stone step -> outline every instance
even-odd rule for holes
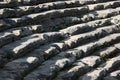
[[[97,66],[102,62],[104,61],[98,56],[88,56],[90,57],[85,57],[82,59],[78,60],[74,63],[72,64],[72,68],[69,69],[68,67],[67,70],[63,71],[62,70],[54,80],[76,80],[78,76],[79,77],[81,75],[82,75],[89,71],[94,67]]]
[[[10,28],[9,26],[10,29],[2,32],[0,34],[1,35],[0,38],[0,47],[4,46],[5,45],[20,39],[26,36],[27,36],[37,33],[48,32],[56,30],[62,27],[62,28],[67,26],[64,25],[65,24],[71,24],[69,23],[74,24],[75,24],[79,22],[79,18],[75,17],[66,17],[68,18],[64,17],[66,18],[58,19],[53,20],[53,22],[48,21],[49,22],[47,26],[47,24],[44,24],[44,23],[48,22],[47,21],[43,23],[43,24],[44,25],[31,25],[23,27]],[[59,24],[63,24],[63,26],[62,25],[60,26],[57,25],[61,25]],[[59,22],[56,22],[57,21]],[[56,24],[53,24],[54,23]],[[5,40],[7,41],[4,41]]]
[[[26,53],[34,49],[35,48],[36,48],[41,45],[43,45],[47,43],[61,40],[65,38],[65,35],[61,34],[63,33],[55,32],[46,32],[48,33],[34,34],[27,37],[25,37],[19,40],[9,44],[1,48],[3,50],[10,56],[13,57],[17,57],[21,55],[21,56]]]
[[[54,22],[57,24],[53,24],[53,26],[48,23],[50,25],[43,25],[45,24],[41,25],[32,25],[23,27],[15,28],[5,31],[7,32],[4,33],[8,32],[13,33],[11,34],[15,36],[14,40],[18,39],[22,37],[30,35],[34,33],[40,32],[44,32],[51,31],[61,28],[61,26],[60,27],[56,25],[62,24],[60,23],[64,24],[63,23],[63,20],[66,20],[65,23],[65,25],[69,24],[73,22],[77,23],[79,20],[80,19],[74,18],[76,20],[69,20],[71,21],[67,22],[66,21],[68,21],[69,18],[67,19],[68,18],[64,19],[63,17],[63,19],[59,19],[60,22],[58,23],[55,22],[56,20]],[[112,22],[112,21],[114,17],[113,17],[111,21],[111,18],[107,19],[100,20],[92,21],[88,23],[85,23],[72,26],[62,30],[60,30],[60,32],[64,32],[63,33],[72,35],[75,34],[73,35],[80,33],[86,32],[92,30],[93,30],[100,27],[112,24],[117,24]],[[120,15],[116,16],[119,17],[119,16]],[[64,25],[62,27],[63,29]],[[119,22],[119,19],[118,20]]]
[[[9,8],[10,7],[10,8],[13,8],[18,6],[22,6],[22,5],[37,5],[37,4],[43,4],[46,3],[47,4],[48,3],[49,4],[49,2],[53,3],[54,2],[54,5],[55,3],[58,3],[60,2],[63,3],[66,2],[66,5],[68,3],[70,4],[71,3],[72,5],[76,3],[77,6],[79,4],[79,5],[85,5],[85,4],[94,4],[94,3],[99,3],[99,2],[107,2],[107,1],[112,1],[112,0],[96,0],[94,1],[94,0],[89,0],[89,1],[88,0],[75,0],[75,1],[72,1],[72,0],[47,0],[47,1],[46,0],[44,1],[44,0],[40,0],[40,1],[39,0],[32,1],[32,0],[29,1],[19,1],[19,0],[14,0],[14,1],[10,0],[8,2],[0,2],[0,8],[6,8],[6,7]],[[31,3],[33,3],[31,4]],[[76,2],[77,2],[77,3]],[[58,4],[57,5],[58,5]],[[71,5],[70,5],[71,6]]]
[[[102,49],[94,53],[94,55],[101,56],[102,58],[109,57],[115,55],[116,55],[116,53],[120,52],[120,43],[116,43],[118,44],[115,44],[111,46],[104,49]]]
[[[80,33],[87,32],[95,29],[101,27],[106,26],[112,24],[119,24],[119,20],[120,21],[118,17],[120,17],[120,15],[112,17],[111,18],[103,19],[92,21],[85,23],[75,25],[67,27],[67,28],[60,30],[60,32],[68,34],[73,35]]]
[[[72,48],[77,45],[82,45],[86,43],[90,43],[88,42],[93,41],[100,38],[110,34],[112,32],[113,34],[114,30],[115,28],[113,28],[110,26],[111,27],[107,27],[97,28],[97,29],[90,32],[89,32],[82,34],[75,35],[70,37],[70,39],[66,40],[64,43],[68,45],[68,47]],[[119,31],[119,29],[118,30],[115,30],[116,31],[120,32]],[[119,25],[117,26],[115,26],[119,28],[119,26]]]
[[[94,56],[89,56],[85,58],[84,58],[81,60],[79,60],[72,64],[72,67],[66,69],[61,71],[62,72],[59,72],[58,76],[53,80],[74,80],[72,79],[77,80],[78,77],[81,76],[86,73],[93,69],[101,63],[99,62],[105,62],[105,60],[102,60],[104,59],[102,58],[107,56],[106,60],[107,58],[108,60],[108,56],[110,56],[112,54],[120,51],[120,49],[117,48],[120,47],[120,43],[116,43],[118,44],[115,44],[111,46],[98,51],[92,54]],[[108,55],[101,56],[100,53],[106,54]],[[116,47],[114,46],[118,45],[118,47]],[[82,62],[83,59],[83,64]]]
[[[55,18],[53,19],[57,18],[64,17],[72,16],[75,12],[80,14],[87,13],[88,9],[87,7],[80,7],[78,8],[69,8],[56,10],[52,10],[40,13],[35,13],[23,16],[19,18],[8,18],[1,20],[5,23],[7,23],[11,25],[18,26],[24,26],[30,24],[28,25],[32,24],[39,23],[42,21],[51,19]],[[84,13],[79,13],[82,12]],[[72,14],[67,14],[70,13]]]
[[[9,32],[3,32],[5,33],[0,33],[0,47],[1,47],[9,43],[14,41],[14,34],[13,34]]]
[[[17,23],[19,23],[20,21],[19,20],[20,18],[15,18],[15,19],[0,20],[1,23],[0,27],[2,28],[0,29],[1,32],[2,30],[9,29],[9,28],[13,28],[17,26],[18,28]],[[77,24],[78,22],[87,22],[91,20],[85,20],[87,18],[83,16],[83,17],[81,17],[83,19],[81,20],[79,17],[77,22]],[[95,18],[95,14],[93,14],[93,13],[96,13],[94,12],[92,13],[91,11],[91,14],[93,14],[94,18],[93,20],[95,19],[98,19],[101,18],[99,16]],[[108,17],[114,16],[118,14],[120,14],[113,11],[114,12],[113,15],[110,16],[106,16],[106,19]],[[29,23],[29,25],[34,25],[32,23]],[[21,22],[21,24],[20,24],[19,27],[20,25],[22,26],[21,24],[25,25]],[[106,14],[110,14],[111,13],[112,14],[112,12]],[[49,22],[50,20],[47,20]],[[42,23],[45,22],[43,21]],[[105,12],[105,10],[103,10]],[[68,19],[70,18],[68,17]],[[118,17],[117,19],[119,19]],[[103,12],[101,11],[101,12]],[[119,12],[119,11],[118,11]],[[89,15],[89,14],[88,15]],[[90,17],[90,16],[89,16]],[[71,17],[70,17],[71,18]]]
[[[120,66],[120,55],[117,56],[111,59],[105,63],[104,63],[101,65],[96,69],[90,72],[79,78],[79,80],[100,80],[104,78],[104,76],[105,76],[109,73],[113,71],[118,67]]]
[[[50,59],[47,61],[41,64],[40,67],[39,67],[32,72],[33,73],[28,74],[25,78],[25,80],[31,80],[38,79],[43,80],[41,79],[46,79],[50,78],[48,79],[51,80],[56,76],[59,71],[65,67],[69,66],[70,65],[74,62],[75,62],[76,59],[82,57],[84,53],[84,56],[88,55],[88,52],[90,55],[90,51],[95,51],[93,50],[97,49],[102,46],[109,45],[113,43],[114,44],[113,42],[117,42],[113,40],[117,40],[118,42],[117,38],[120,38],[120,35],[118,34],[114,34],[109,36],[108,36],[97,41],[93,43],[87,45],[81,46],[72,50],[69,50],[65,52],[62,52],[56,56],[51,59]],[[87,51],[85,53],[85,47]],[[109,38],[109,42],[108,40]],[[96,48],[95,46],[96,44]],[[84,50],[83,48],[84,46]],[[90,48],[91,47],[93,48]],[[48,66],[50,67],[47,67]]]
[[[120,48],[120,0],[0,0],[0,80],[119,80],[120,60],[120,52],[119,54]]]
[[[43,32],[45,32],[55,30],[55,28],[56,27],[57,30],[59,27],[57,25],[59,25],[59,24],[64,22],[66,25],[71,23],[71,24],[73,23],[74,24],[79,22],[79,18],[73,17],[70,18],[69,16],[68,18],[64,18],[57,20],[56,20],[53,22],[56,23],[57,24],[53,24],[56,25],[56,26],[54,27],[48,23],[50,25],[34,25],[16,28],[11,29],[4,32],[0,33],[2,37],[3,36],[5,37],[0,38],[1,40],[1,46],[5,46],[3,45],[10,43],[19,39],[22,37],[30,35],[34,33]],[[118,16],[116,16],[106,19],[93,21],[86,23],[75,25],[59,31],[66,34],[74,35],[80,33],[86,32],[92,30],[93,30],[100,27],[113,24],[118,24],[120,20],[119,19],[118,17],[120,16],[119,14]],[[4,36],[4,34],[8,34],[9,32],[9,38],[6,38],[6,36]],[[60,22],[58,23],[55,22],[58,21]],[[6,39],[8,41],[3,41]],[[49,27],[51,28],[48,28]]]
[[[120,26],[118,25],[115,25],[111,26],[109,28],[109,26],[101,28],[99,28],[91,32],[86,33],[82,34],[80,34],[70,37],[70,39],[66,39],[68,40],[64,41],[65,45],[69,47],[70,48],[74,47],[75,46],[79,46],[77,45],[83,44],[87,42],[88,42],[88,38],[89,40],[90,41],[101,38],[102,37],[106,36],[113,33],[118,33],[120,30],[119,31],[120,27],[119,29]],[[39,43],[44,43],[48,41],[45,39],[44,40],[44,33],[43,35],[42,34],[38,35],[40,34],[35,34],[37,35],[33,35],[33,37],[29,36],[15,42],[7,45],[2,48],[2,50],[3,50],[7,53],[12,53],[9,55],[13,55],[15,54],[19,55],[20,53],[24,53],[23,54],[27,52],[25,51],[30,49],[28,48],[34,49],[34,46],[38,47],[38,46],[33,44],[37,43],[35,44]],[[62,37],[66,37],[62,35],[64,34],[59,33],[53,34],[54,35],[53,40],[56,36],[57,35],[62,38]],[[41,40],[42,36],[40,39],[40,35],[41,35],[43,36],[43,40],[42,38]],[[52,36],[50,37],[52,40]],[[82,43],[79,42],[83,41],[82,42]],[[32,46],[32,47],[29,46],[33,45]],[[14,47],[9,47],[12,46]],[[51,36],[52,34],[51,32]],[[59,37],[58,39],[60,39]],[[40,45],[42,44],[38,44]],[[25,45],[26,44],[28,45]],[[24,51],[26,52],[23,52]]]
[[[6,26],[8,25],[13,26],[11,25],[18,26],[24,26],[30,24],[28,25],[33,24],[40,23],[42,21],[50,19],[62,17],[68,16],[72,16],[84,14],[86,15],[84,15],[79,18],[83,19],[81,20],[85,22],[85,21],[89,21],[91,20],[105,18],[117,15],[119,15],[119,11],[120,13],[119,9],[120,9],[119,7],[115,9],[109,9],[105,10],[95,11],[88,13],[87,13],[88,11],[88,7],[79,7],[77,8],[70,8],[58,10],[54,10],[48,11],[41,13],[32,14],[24,16],[20,18],[15,18],[2,20],[2,22],[7,24]],[[70,13],[72,14],[67,14]],[[85,14],[86,12],[87,14]],[[81,13],[82,12],[84,13]],[[77,14],[74,14],[75,13]]]
[[[78,43],[82,41],[82,40],[85,41],[86,39],[86,35],[88,36],[88,34],[89,33],[85,33],[84,35],[83,33],[83,37],[81,33],[81,35],[77,35],[73,36],[72,37],[71,39],[68,39],[64,41],[64,44],[62,44],[62,49],[57,47],[60,47],[56,45],[58,44],[58,45],[61,43],[54,44],[54,43],[51,45],[47,47],[48,51],[48,52],[44,50],[46,50],[46,45],[45,48],[38,50],[34,52],[33,53],[35,54],[31,55],[30,56],[35,56],[36,57],[40,56],[40,60],[44,59],[48,59],[50,57],[56,54],[58,54],[58,52],[62,50],[64,47],[65,45],[66,47],[64,48],[68,49],[74,46],[69,44],[70,43],[75,44],[75,46],[79,46]],[[5,52],[10,53],[12,54],[9,56],[13,55],[11,56],[16,56],[16,57],[22,54],[22,56],[24,52],[24,54],[27,53],[30,48],[29,46],[33,45],[31,46],[33,47],[30,49],[34,48],[32,49],[36,48],[33,46],[35,44],[31,42],[30,43],[24,46],[23,45],[28,42],[28,40],[28,39],[32,39],[30,38],[32,37],[28,38],[27,39],[27,42],[25,38],[25,41],[23,37],[23,41],[21,40],[22,42],[21,43],[22,45],[17,45],[13,47],[9,47],[12,45],[12,46],[15,45],[16,42],[6,46],[2,48]],[[115,26],[115,25],[110,27],[98,28],[97,30],[90,32],[89,31],[90,36],[88,37],[91,37],[90,39],[92,40],[90,41],[95,40],[94,38],[95,38],[97,34],[102,35],[104,33],[104,36],[110,35],[109,34],[116,32],[119,32],[120,30],[119,31],[119,26]],[[104,32],[101,32],[102,30],[107,31],[109,31],[105,34]],[[50,51],[55,50],[55,51],[54,53],[50,52],[49,54],[49,50],[50,49]],[[98,39],[102,37],[103,37],[103,36],[99,36]],[[28,55],[28,57],[24,58],[26,59],[30,57]],[[76,38],[75,37],[78,36],[78,38]],[[73,40],[74,37],[76,39]],[[51,47],[52,47],[54,48],[51,49]],[[61,34],[58,35],[61,36]],[[93,40],[92,37],[92,35],[93,36]],[[35,41],[37,44],[38,40],[37,42]],[[42,44],[44,41],[42,42],[41,40]],[[66,46],[70,45],[69,46],[69,47]],[[118,27],[118,31],[117,29]],[[76,41],[74,42],[72,41]],[[34,40],[34,37],[33,38]],[[80,38],[80,41],[79,40]],[[18,41],[17,42],[18,44]],[[38,45],[35,45],[36,46]],[[24,47],[21,47],[22,46]]]
[[[78,7],[84,4],[79,3],[81,2],[79,1],[73,0],[75,1],[70,1],[56,2],[40,4],[36,6],[37,5],[33,6],[23,6],[16,8],[18,9],[4,8],[0,9],[1,12],[0,17],[1,18],[5,18],[16,17],[20,17],[21,16],[30,14],[35,13],[46,11],[54,9],[61,9],[74,7]],[[115,8],[120,6],[119,3],[120,5],[120,1],[109,1],[111,2],[101,3],[96,4],[86,5],[88,6],[90,10],[98,10],[110,8]]]
[[[16,7],[22,5],[34,5],[38,4],[42,3],[40,4],[44,3],[58,1],[67,1],[65,0],[44,0],[46,1],[42,0],[34,0],[24,1],[20,0],[22,1],[18,0],[4,0],[4,2],[1,2],[0,5],[1,8],[8,7]]]
[[[110,17],[115,15],[119,15],[120,11],[119,12],[120,8],[118,7],[115,9],[118,11],[116,11],[113,9],[100,10],[98,11],[88,13],[84,15],[82,15],[81,19],[82,17],[82,21],[89,21],[95,19],[101,19]]]
[[[30,24],[32,25],[22,26],[20,28],[33,26],[42,26],[43,29],[42,32],[46,31],[50,31],[51,29],[54,30],[58,30],[59,28],[68,27],[65,25],[71,25],[76,24],[81,22],[80,18],[78,17],[61,17],[63,18],[59,18],[47,20],[40,23],[36,25]],[[5,23],[2,21],[1,20],[0,31],[0,32],[4,31],[8,29],[8,30],[11,29],[15,29],[13,28],[18,29],[19,29],[19,27],[11,26],[9,24]],[[64,24],[61,26],[59,25]],[[39,32],[41,30],[40,28]],[[46,24],[47,23],[49,24]],[[49,28],[50,27],[52,28]],[[45,29],[44,30],[44,28],[45,28]]]
[[[15,62],[13,61],[13,62],[8,63],[8,65],[10,67],[10,65],[9,64],[16,64],[17,65],[18,64],[18,67],[20,67],[20,65],[19,64],[24,63],[26,66],[29,62],[26,62],[26,60],[28,60],[29,59],[29,57],[31,58],[31,56],[35,56],[33,57],[33,61],[32,60],[33,64],[30,65],[28,65],[28,68],[26,68],[24,69],[24,68],[22,68],[22,67],[25,67],[22,64],[21,69],[19,68],[20,71],[19,72],[17,66],[16,66],[16,68],[12,69],[13,71],[17,71],[17,73],[20,73],[21,74],[21,73],[23,74],[24,73],[25,73],[26,70],[28,71],[31,68],[31,65],[33,65],[34,64],[35,65],[39,64],[39,63],[44,62],[42,60],[46,60],[46,58],[49,58],[51,56],[56,54],[58,54],[60,48],[58,49],[58,46],[54,47],[55,46],[55,43],[52,49],[51,49],[51,46],[47,48],[49,50],[46,50],[46,48],[45,49],[42,49],[32,53],[34,55],[30,55],[30,56],[24,58],[23,59],[21,58],[21,59],[15,60]],[[84,52],[85,55],[87,55],[89,51],[89,47],[93,47],[91,49],[93,49],[94,52],[94,48],[97,48],[93,46],[98,45],[97,47],[102,46],[102,45],[105,45],[105,43],[108,45],[107,42],[106,42],[107,38],[110,38],[110,42],[112,41],[112,42],[114,42],[114,38],[116,41],[117,37],[118,37],[119,40],[119,34],[114,34],[114,35],[111,35],[111,37],[110,36],[106,36],[105,39],[104,38],[99,40],[99,41],[96,41],[96,43],[93,44],[92,42],[91,44],[85,45],[86,46],[86,50],[88,50],[87,52],[85,52],[83,48],[84,46],[80,46],[80,48],[76,48],[72,51],[71,50],[67,52],[67,53],[75,52],[72,54],[77,57],[77,56],[80,57],[82,55],[80,54],[81,51],[80,50],[83,50],[82,52]],[[61,54],[60,55],[58,55],[58,57],[55,58],[55,59],[59,59],[59,56],[61,56],[62,57],[65,56],[64,53],[66,53],[66,52],[61,52]],[[102,45],[100,45],[101,40],[103,40],[105,42],[101,43]],[[34,59],[37,59],[38,58],[38,61],[36,62],[36,61],[34,62]],[[53,53],[51,51],[54,51],[55,50],[55,52]],[[22,69],[23,73],[21,72],[21,69]],[[42,52],[42,50],[44,51]],[[85,54],[85,53],[87,53],[87,54]],[[16,62],[18,63],[16,64]],[[33,68],[34,66],[32,66]],[[111,38],[111,37],[113,37]],[[109,43],[109,41],[108,42]],[[64,45],[65,46],[65,44]],[[9,49],[7,48],[7,49]],[[78,49],[76,50],[76,49]],[[79,49],[81,49],[79,50]],[[46,54],[46,53],[48,53]],[[21,61],[22,60],[22,62]],[[13,66],[11,65],[11,66]],[[112,38],[113,38],[113,39]],[[116,42],[117,42],[117,41]],[[53,45],[53,44],[52,44]],[[92,51],[92,50],[91,50]],[[49,51],[50,51],[50,52]],[[42,52],[42,53],[41,52]],[[75,54],[74,54],[75,53]],[[36,54],[36,55],[35,55]],[[67,55],[66,55],[67,56]],[[69,55],[68,56],[69,56]],[[11,68],[12,68],[12,67]],[[16,70],[17,69],[17,70]]]
[[[103,79],[105,80],[119,80],[120,78],[120,69],[117,70],[111,73],[107,76]]]
[[[76,17],[62,17],[64,18],[59,18],[51,20],[48,20],[41,23],[37,25],[30,25],[19,27],[13,28],[15,27],[9,27],[3,30],[4,29],[0,30],[1,31],[10,32],[15,34],[19,33],[19,35],[23,35],[22,36],[34,33],[40,33],[44,32],[57,31],[61,29],[68,27],[67,26],[76,24],[80,22],[80,19]],[[45,24],[46,23],[48,24]]]

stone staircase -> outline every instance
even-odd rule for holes
[[[120,78],[120,0],[0,0],[0,80],[119,80]]]

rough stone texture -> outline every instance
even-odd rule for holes
[[[103,79],[105,80],[119,80],[120,78],[120,70],[116,70],[118,71],[115,71],[111,73],[107,76]]]
[[[36,34],[34,34],[30,36],[23,38],[20,40],[12,43],[1,48],[3,50],[9,54],[10,56],[10,53],[12,57],[13,56],[17,55],[18,56],[23,54],[29,51],[29,50],[33,50],[34,48],[39,47],[39,46],[49,42],[56,41],[64,38],[64,35],[61,33],[56,32],[52,32],[50,33]]]
[[[120,78],[120,49],[120,0],[0,0],[0,80],[119,80]]]
[[[32,13],[33,12],[40,12],[48,10],[57,9],[61,9],[74,7],[78,7],[82,5],[89,4],[87,3],[81,3],[81,1],[79,0],[71,1],[73,0],[69,1],[63,1],[59,2],[61,1],[55,2],[51,2],[47,3],[39,4],[35,6],[22,6],[21,8],[21,6],[16,9],[6,8],[8,9],[4,8],[0,10],[1,11],[1,15],[0,18],[5,17],[15,17],[13,16],[19,17],[23,15]],[[118,1],[109,1],[111,2],[103,3],[96,4],[92,5],[94,4],[90,5],[86,5],[88,6],[90,10],[98,10],[105,9],[109,7],[116,8],[114,7],[120,6],[119,3],[120,5],[120,2]],[[114,5],[117,4],[119,5]]]
[[[120,62],[120,57],[118,54],[118,56],[113,58],[105,63],[104,63],[101,65],[96,69],[86,74],[79,79],[80,80],[100,80],[108,73],[116,69],[116,67],[119,67],[120,65],[119,66]]]
[[[58,79],[63,80],[71,80],[75,79],[79,76],[91,70],[93,66],[94,67],[98,65],[102,62],[102,59],[98,56],[88,56],[90,57],[86,57],[82,59],[78,60],[76,61],[78,62],[73,63],[72,67],[73,65],[73,67],[68,70],[61,72],[55,80],[60,80]]]

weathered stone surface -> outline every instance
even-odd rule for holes
[[[120,70],[116,70],[118,71],[115,71],[111,73],[107,76],[103,79],[105,80],[119,80],[120,78]]]
[[[64,35],[60,33],[56,32],[52,32],[54,33],[49,33],[37,34],[31,35],[27,37],[23,38],[20,40],[10,44],[3,47],[2,50],[3,50],[12,56],[26,54],[24,53],[29,52],[29,50],[31,50],[35,48],[39,47],[39,46],[52,41],[56,41],[64,38]],[[56,40],[53,39],[56,38]]]
[[[0,80],[119,80],[120,49],[120,0],[0,0]]]
[[[70,8],[66,9],[54,10],[43,12],[45,13],[39,13],[31,14],[26,16],[22,16],[21,18],[16,19],[17,22],[13,24],[19,26],[23,26],[29,24],[33,23],[31,24],[38,23],[38,20],[40,22],[48,19],[55,18],[63,17],[68,16],[72,16],[84,14],[88,12],[88,7],[77,7],[79,8],[74,8],[68,9]],[[115,8],[117,9],[111,9],[99,11],[94,11],[85,15],[84,15],[81,17],[82,21],[86,22],[84,21],[90,21],[92,18],[92,20],[97,19],[105,18],[113,16],[119,14],[119,8]],[[15,22],[14,19],[8,19],[9,22]],[[81,13],[82,12],[84,13]],[[75,13],[77,14],[74,14]]]
[[[0,18],[12,17],[17,16],[15,17],[19,17],[23,15],[31,14],[32,12],[36,12],[34,13],[39,12],[55,9],[61,9],[65,8],[78,7],[86,4],[89,4],[89,0],[88,3],[87,2],[83,3],[80,2],[82,1],[76,0],[74,1],[65,1],[59,2],[61,1],[55,2],[51,2],[47,3],[39,4],[35,6],[21,6],[16,9],[11,9],[9,8],[5,9],[7,8],[1,9],[1,13],[2,12],[4,11],[5,12],[1,14]],[[120,2],[118,1],[110,1],[112,2],[101,3],[89,5],[87,5],[90,9],[91,10],[99,10],[101,9],[112,8],[110,7],[114,8],[120,6],[119,4]],[[92,1],[91,2],[92,4]],[[8,15],[5,15],[6,14]]]
[[[0,47],[14,41],[14,36],[15,38],[14,34],[7,32],[9,33],[5,32],[4,33],[0,33]]]
[[[69,70],[62,72],[64,73],[61,72],[55,80],[71,80],[75,79],[79,76],[91,70],[91,68],[97,66],[95,65],[99,65],[102,61],[99,56],[88,56],[90,57],[86,57],[82,59],[78,60],[76,60],[78,61],[73,64],[72,68],[70,68]]]
[[[56,54],[56,51],[58,47],[56,46],[56,48],[54,47],[51,49],[51,47],[50,48],[48,47],[50,49],[46,50],[46,48],[45,49],[46,51],[44,51],[44,48],[43,49],[37,50],[34,52],[36,54],[36,57],[39,57],[38,53],[39,54],[39,52],[41,52],[40,54],[42,55],[42,53],[46,53],[46,55],[45,54],[43,56],[40,56],[40,61],[42,58],[43,57],[45,59],[53,55],[52,54],[54,55]],[[66,56],[67,57],[67,56],[69,57],[69,56],[73,56],[74,55],[75,57],[78,57],[78,58],[81,57],[81,53],[80,50],[69,51],[67,53],[69,53],[68,55],[65,55],[65,53],[62,53],[60,55],[57,56],[61,56],[61,59],[63,56]],[[94,46],[95,44],[91,44],[89,45],[89,44],[86,46],[86,49],[88,48],[88,50],[85,51],[89,51],[89,46]],[[49,52],[48,51],[50,50],[51,51],[51,50],[55,50],[55,54],[53,54],[53,52],[51,53]],[[84,48],[80,47],[86,53],[84,50]],[[52,45],[55,46],[56,43]],[[58,59],[59,57],[57,57],[55,59]],[[31,56],[35,56],[35,55],[31,55]],[[43,50],[44,52],[41,52]],[[14,64],[17,64],[13,62]],[[22,62],[19,62],[19,63],[22,63]],[[62,65],[59,65],[63,67]],[[38,61],[39,63],[41,62]],[[71,54],[71,55],[69,55],[69,54]],[[26,57],[27,60],[27,57]],[[58,50],[59,50],[60,48]],[[47,55],[47,54],[49,54]],[[49,56],[47,57],[47,56]],[[19,61],[19,59],[18,60]],[[78,48],[79,49],[79,48]],[[92,49],[92,48],[91,48]],[[94,48],[93,48],[94,49]],[[58,53],[58,52],[57,52]],[[28,57],[29,58],[29,57]],[[18,63],[17,63],[18,64]],[[36,64],[36,63],[35,63]],[[9,65],[10,66],[10,65]],[[48,66],[48,65],[47,65]],[[30,66],[29,66],[30,67]],[[17,67],[16,67],[17,68]],[[22,69],[22,68],[21,68]],[[15,69],[16,70],[16,69]],[[23,69],[24,70],[24,69]]]
[[[114,44],[113,46],[108,47],[104,49],[102,49],[94,53],[96,55],[98,55],[104,58],[107,57],[115,55],[117,55],[117,52],[118,54],[120,50],[119,46],[120,48],[120,43],[116,43],[118,44]]]
[[[116,56],[118,57],[115,57],[105,63],[101,65],[96,69],[86,74],[82,77],[78,80],[100,80],[108,73],[116,69],[116,67],[119,67],[120,65],[119,66],[120,62],[120,56]]]
[[[88,7],[80,7],[76,8],[66,9],[54,10],[48,11],[41,13],[32,14],[24,16],[23,16],[20,18],[15,18],[5,19],[3,22],[7,24],[8,25],[10,25],[5,27],[22,26],[29,25],[38,23],[42,21],[51,19],[52,18],[56,18],[68,16],[74,16],[75,14],[73,13],[76,13],[77,16],[77,13],[80,14],[79,12],[81,12],[81,11],[86,13],[86,12],[88,9]],[[105,18],[117,15],[119,14],[119,8],[115,8],[117,9],[110,9],[99,11],[94,11],[82,16],[81,18],[82,22],[90,21],[91,19],[95,20],[93,19],[98,19]],[[99,14],[103,14],[107,16],[103,16]],[[56,15],[57,16],[52,16],[52,15]],[[72,13],[70,14],[68,15],[68,13]],[[85,13],[80,13],[83,14]],[[91,17],[92,15],[92,19]]]
[[[7,55],[4,51],[0,50],[0,68],[3,67],[3,63],[4,65],[7,61],[7,56],[5,55]]]
[[[105,19],[97,20],[88,22],[88,23],[79,24],[72,26],[69,27],[61,30],[59,31],[66,33],[71,34],[71,35],[85,32],[92,30],[93,30],[100,27],[109,25],[114,24],[118,23],[117,24],[120,22],[116,22],[113,20],[119,21],[119,18],[116,17],[120,17],[120,15],[117,16]]]
[[[88,45],[84,46],[84,48],[80,46],[79,48],[78,46],[78,51],[76,51],[77,47],[74,51],[73,49],[71,53],[71,51],[63,52],[52,58],[52,59],[45,62],[37,69],[26,77],[25,76],[25,80],[31,79],[47,79],[49,78],[51,80],[56,76],[54,75],[63,68],[72,64],[77,58],[77,56],[79,59],[81,56],[82,54],[87,55],[88,55],[90,49],[91,51],[93,50],[105,44],[110,43],[114,40],[115,38],[116,40],[117,36],[118,35],[119,38],[119,34],[117,34],[113,34],[115,35],[110,35],[109,37],[108,36],[104,38],[103,38],[98,41],[94,43],[92,43]],[[98,45],[95,47],[89,48],[91,44],[91,46]],[[109,40],[109,41],[106,42],[107,38],[109,38]],[[78,57],[78,55],[75,54],[79,54],[80,56]],[[46,66],[50,66],[49,68]],[[114,36],[114,39],[113,38],[112,36]],[[112,38],[110,39],[110,36]],[[85,50],[86,47],[86,52]],[[101,43],[102,45],[100,45]],[[38,77],[39,75],[39,78]]]
[[[110,9],[98,11],[88,13],[88,14],[82,16],[82,20],[85,21],[89,21],[93,19],[98,19],[110,17],[110,16],[119,14],[120,7],[119,9],[119,7],[117,8],[114,10],[115,9]]]
[[[114,29],[110,28],[109,30],[109,27],[102,27],[104,28],[99,28],[93,31],[83,34],[72,36],[69,40],[65,41],[65,45],[66,43],[68,46],[72,46],[75,47],[73,46],[80,44],[78,45],[85,43],[89,42],[88,41],[89,39],[89,41],[94,39],[94,40],[104,36],[112,32],[114,32]],[[83,41],[82,42],[82,43],[79,42]],[[85,39],[84,41],[82,40]],[[117,25],[116,27],[118,27]],[[119,33],[119,30],[118,31]]]

